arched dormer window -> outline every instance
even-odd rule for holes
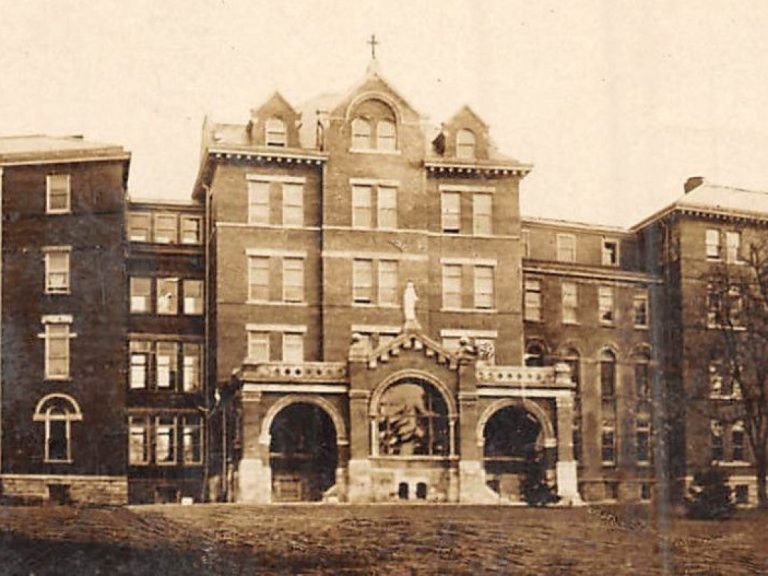
[[[71,447],[71,421],[82,421],[82,415],[76,402],[68,396],[63,394],[52,394],[42,399],[38,404],[32,420],[44,423],[45,429],[44,462],[72,462]]]
[[[457,132],[456,139],[456,154],[457,158],[466,159],[474,159],[476,156],[476,138],[474,132],[468,129],[462,129]]]
[[[371,126],[368,120],[358,117],[353,119],[351,124],[352,132],[352,140],[351,145],[352,149],[364,150],[371,148]]]
[[[396,151],[396,130],[395,123],[388,119],[383,119],[378,121],[377,126],[377,149],[383,151]]]
[[[271,117],[266,121],[265,128],[265,142],[266,146],[287,147],[287,135],[286,124],[284,120],[278,117]]]

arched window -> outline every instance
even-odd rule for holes
[[[528,343],[524,357],[525,359],[525,365],[531,367],[543,367],[545,359],[545,350],[543,345],[537,341],[533,341]]]
[[[287,133],[285,121],[278,117],[273,117],[266,120],[265,131],[265,142],[267,146],[272,146],[283,147],[287,146]]]
[[[616,391],[616,358],[614,353],[609,350],[603,350],[600,355],[600,381],[601,397],[605,400],[614,400]]]
[[[468,129],[462,129],[457,132],[456,139],[456,157],[464,159],[474,159],[476,156],[476,138],[474,133]]]
[[[448,456],[450,449],[448,413],[446,402],[441,393],[432,385],[419,379],[404,379],[387,388],[382,395],[377,409],[377,422],[379,454],[385,456]]]
[[[371,125],[366,119],[359,117],[353,119],[351,124],[352,134],[352,140],[351,145],[352,149],[364,150],[371,148]]]
[[[396,150],[396,130],[395,123],[388,119],[378,120],[377,127],[377,149],[384,151],[392,151]]]
[[[71,447],[71,421],[82,421],[82,415],[76,402],[68,396],[61,394],[52,394],[42,399],[38,404],[33,417],[34,421],[43,422],[45,429],[44,462],[72,462]]]

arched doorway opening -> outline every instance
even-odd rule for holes
[[[518,501],[522,499],[521,486],[525,478],[535,473],[545,466],[544,459],[544,432],[540,423],[536,416],[521,406],[507,406],[496,411],[488,420],[484,429],[484,463],[487,485],[504,499]]]
[[[331,418],[323,408],[314,404],[301,402],[291,404],[280,411],[275,417],[270,428],[269,460],[272,477],[273,501],[320,501],[324,493],[336,483],[337,451],[337,433]]]

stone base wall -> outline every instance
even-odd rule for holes
[[[455,469],[443,465],[433,466],[426,465],[414,466],[409,466],[405,463],[400,463],[396,466],[384,466],[374,461],[370,469],[370,489],[369,502],[385,502],[422,501],[437,503],[457,501],[458,490],[457,486],[458,478]],[[423,492],[419,493],[420,488]]]
[[[53,503],[57,502],[77,504],[113,505],[128,504],[128,482],[126,476],[78,476],[56,475],[3,475],[2,480],[2,493],[4,497],[31,503]]]

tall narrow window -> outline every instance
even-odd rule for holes
[[[199,392],[201,385],[202,345],[194,343],[183,343],[183,390],[186,392]]]
[[[718,420],[714,419],[710,421],[710,434],[711,452],[712,460],[716,462],[724,461],[723,424]]]
[[[379,304],[390,305],[398,303],[398,261],[380,260],[379,262],[378,277],[379,281],[378,290],[378,294]]]
[[[248,183],[248,222],[251,224],[270,224],[270,182],[251,180]]]
[[[476,235],[488,235],[492,234],[492,194],[475,193],[473,196],[473,233]]]
[[[746,461],[745,450],[745,433],[744,426],[742,421],[736,421],[731,428],[731,439],[732,461],[741,462]]]
[[[719,397],[723,395],[724,385],[724,378],[722,364],[717,361],[710,361],[708,368],[708,372],[710,392],[710,397]]]
[[[202,236],[201,232],[202,228],[202,218],[195,216],[180,216],[181,238],[181,243],[188,245],[197,245],[201,243]]]
[[[191,315],[199,315],[203,313],[203,280],[183,280],[183,296],[184,300],[183,307],[184,314]]]
[[[131,341],[129,345],[130,353],[130,362],[129,385],[130,389],[146,389],[148,384],[148,371],[150,363],[151,351],[152,347],[150,342],[142,341]]]
[[[720,232],[716,229],[707,229],[705,234],[706,254],[707,259],[712,260],[720,259],[721,254],[720,241]]]
[[[178,368],[178,345],[173,342],[158,342],[156,350],[156,384],[158,389],[171,389],[175,391],[176,387]]]
[[[395,151],[397,146],[396,137],[396,128],[395,123],[388,119],[378,120],[377,127],[377,148],[382,151]]]
[[[613,428],[604,427],[601,436],[601,460],[603,465],[610,466],[615,464],[615,432]]]
[[[154,242],[167,244],[176,243],[177,239],[177,219],[176,215],[170,214],[155,214],[154,238]]]
[[[351,126],[352,134],[352,148],[359,150],[371,149],[371,125],[367,120],[358,117],[352,120]]]
[[[149,424],[146,417],[139,417],[133,416],[129,418],[129,464],[134,465],[143,465],[149,463]]]
[[[541,282],[537,279],[526,279],[524,285],[524,314],[525,320],[537,322],[541,320]]]
[[[265,124],[265,145],[270,146],[283,147],[287,146],[287,135],[286,124],[284,120],[278,117],[272,117],[267,120]]]
[[[601,398],[609,400],[615,398],[616,392],[616,356],[609,350],[604,350],[600,355],[600,386]]]
[[[378,227],[381,229],[397,229],[397,188],[385,186],[378,186]]]
[[[642,291],[635,294],[633,298],[633,316],[634,326],[637,328],[648,328],[648,295],[646,291]]]
[[[494,268],[491,266],[474,266],[474,307],[480,309],[492,309],[494,306]]]
[[[303,201],[304,191],[304,185],[296,183],[284,183],[282,187],[283,195],[283,226],[304,226],[304,205]]]
[[[557,234],[556,241],[557,261],[562,262],[571,263],[575,262],[576,250],[576,239],[574,235],[570,234]]]
[[[70,292],[70,247],[58,247],[56,248],[47,248],[45,254],[45,292],[49,294],[65,294]]]
[[[598,291],[599,319],[600,324],[613,324],[615,320],[614,288],[607,286],[599,286]]]
[[[183,463],[187,465],[194,464],[202,464],[202,423],[200,417],[196,416],[184,416],[182,428],[182,453]]]
[[[151,242],[151,218],[150,214],[144,213],[128,213],[128,239],[132,242]]]
[[[371,303],[373,298],[373,264],[372,260],[355,259],[353,262],[353,301],[357,303]]]
[[[563,282],[561,286],[562,288],[562,315],[563,323],[574,324],[578,322],[578,295],[577,284],[573,282]]]
[[[456,156],[461,159],[474,159],[476,155],[476,140],[475,135],[470,129],[462,129],[457,132],[456,139]]]
[[[441,208],[442,228],[443,232],[450,233],[460,233],[460,192],[441,192]]]
[[[269,301],[269,257],[263,256],[249,256],[248,260],[249,272],[248,276],[249,282],[248,299],[252,301]]]
[[[70,338],[74,337],[74,334],[70,333],[70,326],[69,322],[47,322],[45,325],[45,374],[47,379],[68,379],[70,375]]]
[[[304,261],[300,258],[283,258],[283,300],[286,302],[304,302]]]
[[[634,369],[635,391],[637,399],[642,400],[649,399],[651,395],[649,362],[647,357],[642,356],[635,359]]]
[[[722,298],[717,286],[708,283],[707,288],[706,302],[707,314],[707,326],[711,328],[717,327],[722,325],[724,320],[723,313],[724,311]]]
[[[148,278],[131,277],[129,281],[130,293],[130,309],[131,313],[146,313],[151,312],[151,290],[152,280]]]
[[[268,332],[250,331],[248,333],[248,361],[254,363],[270,362],[270,336]]]
[[[619,244],[617,240],[609,239],[603,239],[602,248],[602,265],[607,266],[618,266],[619,262]]]
[[[636,429],[636,459],[639,464],[649,464],[651,457],[651,434],[650,423],[644,419],[637,422]]]
[[[442,271],[442,278],[443,284],[442,288],[443,304],[443,308],[450,309],[458,309],[462,308],[462,290],[461,292],[462,269],[461,265],[444,265]]]
[[[282,358],[284,362],[299,363],[304,362],[304,335],[300,333],[283,333],[283,341]]]
[[[352,226],[356,228],[373,228],[371,199],[372,195],[372,187],[363,185],[354,185],[352,189],[352,211]]]
[[[71,211],[71,198],[70,175],[66,174],[53,174],[47,176],[46,209],[47,213],[66,213]]]
[[[740,252],[741,236],[739,232],[726,232],[726,258],[728,262],[734,263],[740,261]]]
[[[176,461],[176,421],[175,417],[157,417],[155,429],[155,446],[156,464],[174,464]]]
[[[178,313],[178,292],[179,282],[177,278],[159,278],[156,283],[157,287],[157,299],[156,308],[158,314],[167,315],[174,315]]]

